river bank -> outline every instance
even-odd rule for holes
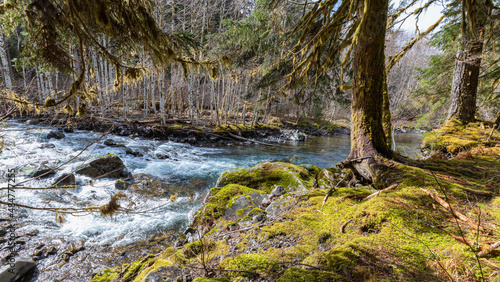
[[[404,164],[387,160],[387,165],[392,168],[385,177],[387,188],[378,191],[369,186],[358,185],[349,181],[349,172],[329,168],[321,169],[314,166],[300,166],[277,162],[266,162],[247,168],[229,170],[223,173],[202,207],[196,214],[192,225],[178,238],[177,243],[169,246],[161,253],[148,255],[130,264],[120,265],[100,272],[92,281],[156,281],[182,279],[178,281],[423,281],[484,281],[497,278],[500,261],[498,253],[492,246],[500,237],[497,224],[500,219],[500,181],[500,132],[492,130],[487,125],[473,124],[471,126],[454,129],[453,139],[447,138],[449,132],[435,132],[425,144],[432,142],[434,150],[462,146],[459,154],[445,156],[434,153],[426,160],[407,160]],[[488,138],[488,143],[470,142],[471,138],[478,139]]]

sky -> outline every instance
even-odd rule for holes
[[[421,14],[418,23],[418,27],[421,32],[426,30],[430,26],[436,22],[441,16],[441,11],[444,9],[441,3],[439,4],[434,4],[429,7],[426,11]],[[402,24],[401,28],[413,34],[415,31],[415,17],[410,17]],[[413,11],[422,5],[428,1],[420,1],[414,8],[409,11]],[[391,4],[393,1],[398,8],[400,0],[391,0]]]

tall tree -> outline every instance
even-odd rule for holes
[[[388,111],[388,98],[384,99],[387,94],[386,85],[385,62],[384,50],[388,8],[388,0],[371,1],[360,2],[358,9],[359,22],[353,40],[353,68],[354,72],[353,83],[353,95],[351,109],[351,151],[348,160],[359,174],[371,181],[375,181],[377,172],[372,169],[376,164],[374,157],[381,155],[387,157],[393,155],[387,143],[383,121],[383,111],[384,100]],[[385,127],[390,131],[390,120],[384,119]]]
[[[2,73],[5,83],[6,88],[8,89],[12,89],[13,85],[13,76],[12,65],[10,59],[10,55],[9,57],[7,42],[5,36],[1,27],[0,28],[0,65],[2,69]]]
[[[465,123],[471,122],[475,119],[476,107],[476,100],[480,69],[483,52],[483,44],[485,36],[487,22],[491,13],[493,5],[492,0],[462,0],[462,19],[461,38],[458,51],[455,60],[452,86],[450,98],[450,107],[448,113],[448,120],[456,118]]]
[[[391,129],[390,120],[387,113],[383,119],[384,108],[389,110],[388,99],[384,102],[384,95],[388,94],[384,86],[386,78],[384,49],[388,12],[388,0],[373,0],[353,1],[336,1],[314,2],[314,5],[293,30],[302,34],[298,43],[285,58],[294,57],[294,69],[289,75],[289,85],[297,84],[297,81],[306,80],[328,70],[333,67],[336,60],[343,49],[348,48],[341,67],[345,67],[353,55],[352,65],[353,73],[352,77],[351,132],[351,151],[349,156],[341,165],[352,168],[360,177],[376,183],[380,166],[376,163],[378,157],[392,157],[393,153],[387,143],[387,139],[384,128]],[[343,86],[344,90],[351,86]]]

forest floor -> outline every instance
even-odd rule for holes
[[[284,163],[262,163],[250,168],[227,171],[219,178],[218,187],[212,188],[203,208],[199,210],[191,227],[173,244],[160,253],[147,256],[140,260],[102,271],[91,281],[152,281],[190,281],[310,281],[497,281],[500,277],[500,237],[500,131],[491,129],[491,124],[479,122],[468,125],[450,124],[424,137],[424,147],[434,150],[426,160],[407,160],[404,164],[389,160],[385,161],[390,170],[385,190],[378,190],[348,181],[350,173],[333,168],[320,169],[314,166],[301,166]]]

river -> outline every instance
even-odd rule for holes
[[[173,203],[166,194],[148,194],[123,191],[126,197],[120,204],[135,212],[127,214],[119,213],[110,218],[104,218],[95,213],[82,213],[75,215],[65,215],[63,223],[58,223],[53,212],[20,208],[16,209],[14,221],[16,233],[25,240],[22,255],[32,255],[35,249],[43,245],[56,247],[57,253],[39,258],[39,272],[33,281],[45,281],[55,278],[70,281],[82,281],[89,278],[92,270],[128,261],[155,249],[146,247],[132,255],[117,254],[115,250],[167,234],[172,230],[181,232],[188,224],[196,211],[200,207],[208,189],[213,186],[220,173],[225,169],[251,166],[259,162],[284,160],[299,164],[313,164],[322,168],[332,166],[346,158],[351,147],[348,135],[339,135],[328,137],[312,137],[305,142],[288,142],[272,147],[259,145],[234,146],[222,148],[202,148],[174,142],[115,136],[106,136],[99,141],[95,142],[103,134],[84,131],[65,133],[66,137],[62,139],[46,139],[47,134],[55,129],[10,122],[0,131],[1,141],[5,144],[0,157],[0,171],[16,169],[16,183],[22,182],[36,169],[43,165],[54,168],[64,163],[55,175],[47,179],[31,181],[24,185],[32,187],[47,187],[61,174],[71,172],[91,158],[108,154],[117,154],[132,174],[144,173],[158,178],[170,186],[191,191],[194,195],[181,194]],[[19,190],[14,190],[16,203],[30,206],[58,208],[98,206],[106,204],[117,191],[111,178],[89,182],[89,178],[77,175],[78,189]],[[419,156],[420,134],[399,134],[395,136],[396,149],[409,157]],[[65,259],[60,257],[71,244],[84,244],[86,251]],[[141,153],[142,157],[125,154],[125,147],[113,147],[102,145],[106,138]],[[105,254],[106,250],[114,252],[107,261],[102,261],[96,253]],[[0,218],[8,218],[7,207],[0,206]],[[7,194],[4,189],[0,193],[0,199],[6,202]],[[4,173],[0,187],[7,187]],[[7,253],[4,247],[0,257],[5,257]],[[86,279],[80,280],[74,277],[82,276]],[[47,143],[53,144],[53,148],[47,147]],[[157,247],[162,244],[149,244]],[[80,270],[74,270],[80,264]]]

